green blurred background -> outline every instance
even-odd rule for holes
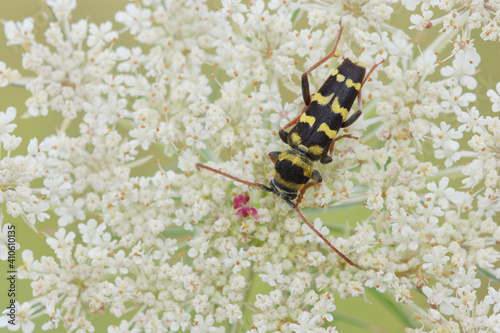
[[[334,313],[334,323],[340,331],[357,333],[378,332],[403,332],[407,324],[400,319],[404,316],[411,320],[413,315],[401,315],[400,311],[405,312],[408,308],[400,304],[395,305],[377,292],[367,289],[366,298],[342,300],[336,298],[337,309]],[[50,112],[48,117],[25,119],[18,118],[26,112],[25,101],[30,95],[23,87],[8,87],[0,88],[0,111],[5,111],[8,106],[16,106],[18,127],[14,133],[24,138],[36,136],[40,138],[53,134],[62,122],[62,116]],[[500,51],[496,43],[483,42],[478,36],[473,36],[477,48],[482,57],[479,73],[476,77],[479,83],[475,92],[478,98],[476,105],[481,112],[491,116],[491,104],[486,96],[486,91],[493,88],[500,77],[500,68],[497,61]],[[42,13],[47,7],[43,2],[34,0],[10,1],[0,0],[0,19],[5,21],[9,20],[20,21],[30,16],[35,18],[35,30],[36,38],[41,40],[48,22]],[[124,8],[128,1],[108,1],[86,0],[79,1],[76,9],[73,13],[73,22],[88,17],[90,22],[98,24],[109,20],[113,21],[114,13]],[[21,264],[21,250],[28,248],[32,250],[36,259],[53,253],[45,242],[45,238],[35,233],[23,223],[21,219],[13,220],[5,214],[5,205],[1,205],[4,216],[3,223],[15,224],[17,228],[16,238],[22,249],[17,251],[17,265]],[[21,57],[23,50],[20,46],[7,47],[2,25],[0,35],[0,60],[5,62],[8,67],[18,69],[21,73],[30,76],[34,74],[21,71]],[[349,220],[352,225],[368,216],[370,212],[365,209],[360,209],[359,204],[336,208],[334,214],[328,213],[338,221]],[[396,6],[392,24],[408,32],[410,14],[400,6]],[[122,320],[108,314],[92,320],[97,332],[104,332],[110,323],[118,323]],[[18,299],[21,303],[32,298],[28,280],[17,280]],[[52,235],[57,229],[57,222],[54,218],[43,223],[37,223],[37,227]],[[5,309],[6,303],[7,280],[0,279],[0,309]],[[412,29],[412,37],[425,47],[430,40],[427,36],[428,32],[418,32]],[[307,215],[310,220],[320,216],[325,222],[330,219],[320,210],[308,210]],[[417,304],[426,309],[425,297],[415,290],[413,295]],[[262,293],[269,286],[254,284],[253,294]],[[145,167],[144,174],[150,174],[156,170],[154,163],[148,163]],[[25,154],[29,140],[24,139],[22,146],[14,153]],[[41,324],[46,321],[46,317],[36,319],[36,332],[40,331]],[[0,262],[0,272],[5,272],[7,268],[6,262]],[[245,312],[246,323],[251,322],[251,313]],[[209,1],[212,6],[220,6],[219,1]],[[438,58],[443,59],[448,55],[443,51]],[[64,332],[60,325],[56,332]],[[483,287],[487,285],[487,280],[483,279]],[[120,29],[119,25],[114,24],[115,29]],[[364,327],[365,323],[372,326]],[[446,51],[452,50],[450,46]],[[72,228],[77,228],[75,223]]]

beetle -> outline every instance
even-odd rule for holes
[[[349,264],[355,267],[360,268],[329,242],[304,216],[298,207],[307,188],[314,186],[322,182],[322,177],[319,171],[313,168],[313,162],[318,161],[324,165],[332,162],[335,141],[344,138],[357,138],[349,134],[337,136],[340,129],[351,125],[361,116],[361,88],[375,68],[383,62],[375,64],[365,78],[366,69],[363,63],[355,63],[347,58],[341,63],[327,79],[315,95],[311,98],[308,78],[308,74],[335,55],[343,29],[342,26],[333,49],[330,53],[302,74],[301,79],[302,94],[305,105],[300,115],[279,130],[279,137],[291,147],[283,151],[274,151],[269,153],[270,158],[274,164],[273,178],[269,186],[244,180],[200,163],[195,164],[198,169],[203,168],[249,186],[253,186],[265,191],[271,192],[282,199],[295,210],[303,222],[310,228],[336,253]],[[358,98],[358,110],[348,118],[347,117],[356,97]],[[294,126],[288,133],[284,129]],[[291,201],[296,199],[295,204]]]

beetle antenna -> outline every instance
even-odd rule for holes
[[[335,252],[343,259],[349,264],[355,267],[360,268],[360,266],[354,263],[341,252],[334,246],[317,230],[314,227],[304,216],[300,211],[296,204],[293,203],[289,200],[285,200],[297,213],[303,222],[312,230]],[[249,186],[253,186],[268,192],[272,192],[271,188],[263,184],[246,181],[216,169],[212,168],[200,163],[196,163],[197,170],[201,168],[208,170],[226,177]]]
[[[300,211],[298,207],[294,204],[292,204],[292,207],[297,213],[303,222],[317,235],[335,252],[345,261],[349,264],[357,268],[360,268],[360,266],[351,261],[351,260],[340,251],[334,246],[316,229],[314,227],[305,217]]]
[[[272,192],[271,188],[263,184],[246,181],[216,169],[212,168],[200,163],[196,163],[197,170],[198,169],[203,168],[205,169],[224,176],[238,182],[245,184],[245,185],[258,187],[260,189],[268,192]]]

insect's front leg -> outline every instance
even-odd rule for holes
[[[274,152],[270,152],[269,155],[270,158],[274,165],[275,163],[276,165],[276,162],[282,152],[278,151],[272,151]]]
[[[314,181],[304,185],[304,186],[300,191],[299,195],[297,197],[296,201],[296,205],[298,206],[302,200],[306,190],[310,187],[314,186],[322,182],[322,177],[319,171],[318,170],[314,170],[312,174],[311,179]]]

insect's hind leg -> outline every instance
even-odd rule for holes
[[[369,77],[374,71],[376,67],[377,67],[385,61],[385,59],[380,62],[374,65],[370,70],[364,79],[362,83],[357,97],[358,101],[358,110],[342,123],[341,128],[343,128],[347,127],[351,125],[356,121],[358,120],[362,113],[362,100],[361,96],[362,88],[366,82],[369,78]]]
[[[310,90],[309,87],[308,74],[324,63],[335,55],[340,39],[343,29],[342,25],[341,27],[338,36],[333,49],[329,54],[312,66],[302,74],[301,78],[302,88],[302,93],[305,104],[307,106],[310,104],[311,100]]]
[[[344,134],[346,135],[342,135],[335,138],[332,142],[329,149],[329,154],[320,160],[320,163],[325,164],[332,162],[333,158],[333,154],[334,150],[335,142],[343,138],[348,138],[359,139],[359,138],[354,136],[351,134]]]
[[[302,74],[301,79],[302,93],[305,106],[299,116],[286,125],[280,129],[279,133],[281,140],[285,143],[287,143],[288,133],[284,130],[296,124],[299,120],[301,116],[305,111],[307,107],[311,102],[311,98],[308,78],[308,74],[310,73],[329,59],[335,55],[340,39],[343,29],[341,25],[340,30],[333,49],[329,54],[312,66]]]

